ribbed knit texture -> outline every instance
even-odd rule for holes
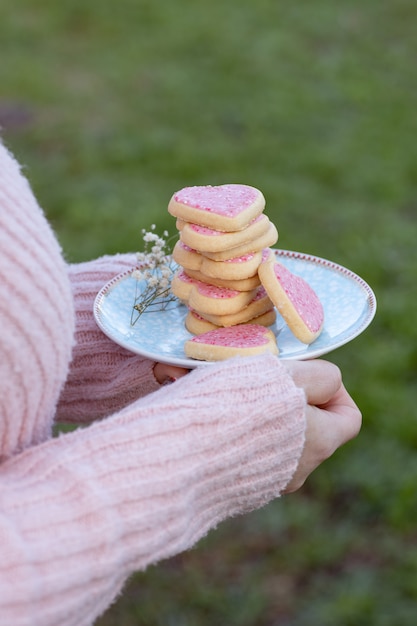
[[[271,355],[229,361],[197,369],[168,387],[159,388],[152,374],[153,363],[117,348],[95,328],[91,309],[96,289],[131,261],[129,254],[67,268],[55,239],[16,164],[0,144],[0,403],[0,526],[1,548],[0,571],[0,624],[19,626],[89,626],[108,607],[132,572],[187,549],[225,518],[260,507],[282,492],[295,471],[304,443],[305,403],[304,393],[296,387],[277,358]],[[63,418],[84,422],[107,415],[88,426],[52,439],[50,435],[53,419]],[[77,341],[69,375],[68,369],[74,336]]]
[[[44,439],[49,435],[56,403],[67,373],[73,339],[74,315],[70,286],[59,246],[26,181],[20,174],[18,164],[8,156],[0,144],[0,331],[1,335],[0,366],[0,458],[4,458]],[[24,421],[20,416],[24,409]]]
[[[94,319],[93,312],[94,299],[102,286],[115,276],[135,266],[136,260],[135,254],[121,254],[113,256],[106,256],[93,261],[69,266],[68,271],[72,285],[76,315],[76,345],[69,375],[58,406],[57,419],[79,423],[107,415],[124,406],[133,400],[159,387],[152,370],[154,363],[119,347],[100,331]]]

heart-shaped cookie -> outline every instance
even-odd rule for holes
[[[311,286],[301,277],[293,273],[281,263],[275,261],[274,255],[271,251],[270,256],[259,265],[258,274],[262,284],[275,306],[286,322],[295,337],[305,344],[310,344],[320,335],[324,322],[324,311],[319,298]]]
[[[217,186],[194,186],[184,188],[174,193],[168,205],[168,212],[172,215],[191,223],[197,224],[221,231],[231,232],[243,229],[254,219],[261,214],[265,206],[265,199],[261,191],[251,186],[240,184],[226,184]]]
[[[266,327],[255,324],[247,324],[225,328],[219,328],[196,336],[191,339],[186,341],[184,347],[185,353],[188,357],[200,360],[211,361],[224,360],[236,356],[247,356],[269,352],[274,354],[278,354],[278,349],[274,333]]]

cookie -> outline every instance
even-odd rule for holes
[[[255,252],[261,251],[265,248],[267,248],[275,244],[278,240],[278,232],[275,226],[272,222],[269,222],[268,230],[258,238],[240,245],[236,247],[216,252],[205,251],[204,256],[215,261],[223,261],[232,259]]]
[[[276,319],[276,311],[274,307],[261,314],[244,323],[252,323],[264,326],[271,326],[275,323]]]
[[[283,265],[275,260],[275,255],[272,254],[259,265],[258,272],[261,282],[270,298],[296,338],[306,344],[312,343],[321,333],[324,321],[324,313],[322,305],[317,295],[310,285],[301,277],[294,274]]]
[[[224,260],[226,261],[215,261],[203,255],[203,260],[200,269],[200,271],[206,275],[214,278],[218,277],[230,280],[239,280],[252,277],[257,275],[257,270],[262,258],[262,251],[257,251],[229,259]]]
[[[172,255],[176,262],[187,270],[193,270],[201,272],[208,277],[219,278],[227,280],[240,280],[255,276],[259,265],[262,259],[262,252],[258,251],[235,258],[224,261],[215,261],[200,253],[185,244],[179,240],[175,244]]]
[[[203,257],[195,250],[183,243],[182,241],[178,240],[175,245],[172,252],[172,256],[175,262],[186,269],[199,270],[201,269],[202,261]]]
[[[193,286],[197,281],[191,277],[187,275],[185,271],[180,267],[175,273],[171,281],[171,292],[178,298],[184,302],[188,302],[189,297]]]
[[[191,333],[197,335],[221,327],[207,320],[195,311],[189,310],[185,319],[185,328]],[[276,314],[275,309],[270,309],[270,310],[256,317],[252,318],[243,324],[251,323],[266,326],[270,326],[276,321]]]
[[[186,341],[184,345],[184,350],[187,357],[207,361],[215,361],[224,360],[236,356],[244,357],[269,352],[278,355],[278,349],[274,333],[266,327],[254,324],[248,324],[226,328],[219,328],[196,336]]]
[[[205,319],[218,326],[227,327],[244,323],[251,321],[254,318],[272,309],[274,305],[266,292],[265,288],[261,285],[257,289],[253,298],[248,304],[236,313],[232,314],[212,314],[198,311],[201,315]]]
[[[243,229],[265,209],[265,198],[259,190],[251,186],[239,184],[226,184],[217,186],[196,186],[184,188],[174,193],[168,204],[168,212],[172,215],[188,222],[201,225],[220,231],[231,232]]]
[[[174,275],[171,282],[171,290],[173,294],[189,306],[200,313],[209,314],[215,313],[219,315],[228,315],[235,314],[247,305],[256,295],[256,290],[244,291],[240,291],[218,287],[214,285],[201,282],[187,275],[184,269],[180,268]]]
[[[196,281],[194,281],[188,296],[188,306],[200,313],[206,314],[229,315],[235,314],[245,307],[254,298],[255,290],[247,291],[238,291]]]
[[[246,244],[251,242],[266,234],[269,229],[270,224],[270,220],[265,214],[261,214],[242,230],[231,232],[226,232],[217,230],[200,225],[186,222],[181,225],[180,231],[180,240],[187,245],[199,252],[220,252]]]
[[[231,280],[207,276],[198,270],[186,269],[187,275],[194,279],[204,283],[211,284],[216,286],[239,291],[251,291],[261,284],[257,272],[254,276],[242,279]]]
[[[200,314],[193,310],[189,310],[185,318],[184,324],[186,329],[193,335],[199,335],[220,327],[203,318]]]

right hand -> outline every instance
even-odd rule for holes
[[[324,360],[313,360],[309,361],[293,361],[284,362],[296,385],[305,391],[307,402],[306,416],[307,424],[305,445],[296,471],[284,493],[292,493],[301,487],[313,470],[333,454],[335,450],[356,436],[360,431],[362,419],[360,411],[344,387],[340,370],[336,365]]]

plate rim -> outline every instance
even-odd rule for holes
[[[353,271],[338,263],[319,256],[308,253],[276,248],[271,248],[277,258],[290,258],[313,263],[335,270],[339,273],[355,281],[367,293],[368,309],[367,314],[359,326],[355,328],[354,332],[338,342],[333,343],[329,350],[324,346],[315,350],[307,351],[314,343],[307,346],[305,353],[277,357],[282,360],[307,360],[319,357],[334,351],[352,341],[361,334],[370,325],[376,314],[377,308],[377,301],[375,293],[368,283],[360,276]],[[101,330],[110,340],[133,353],[154,360],[170,364],[191,368],[203,365],[211,365],[216,362],[202,361],[193,359],[161,355],[145,350],[136,350],[128,343],[111,335],[102,320],[100,308],[104,299],[116,285],[130,276],[136,267],[132,266],[112,278],[103,285],[95,297],[93,305],[93,312],[96,323]]]

